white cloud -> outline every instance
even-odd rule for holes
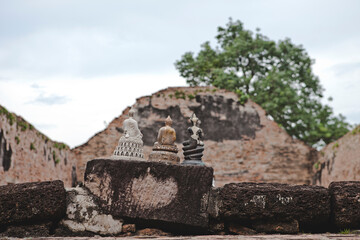
[[[360,108],[357,106],[360,101],[360,48],[354,45],[354,41],[347,41],[332,46],[332,49],[327,52],[320,52],[315,56],[316,62],[314,66],[314,71],[319,77],[323,86],[325,87],[325,94],[326,98],[330,96],[333,97],[333,101],[329,103],[333,108],[336,114],[342,114],[347,117],[347,120],[354,124],[360,124]]]
[[[241,20],[246,28],[254,31],[256,27],[260,27],[263,33],[271,39],[278,40],[289,36],[294,44],[302,44],[316,62],[314,69],[326,90],[325,95],[334,97],[334,101],[330,103],[336,113],[344,113],[352,123],[360,123],[360,113],[357,106],[360,101],[360,81],[358,64],[360,60],[360,32],[356,30],[356,23],[360,22],[359,1],[308,0],[294,1],[279,0],[265,1],[247,1],[229,0],[221,2],[215,0],[183,1],[149,1],[145,0],[121,1],[62,0],[58,1],[39,0],[27,1],[20,0],[0,1],[0,103],[12,111],[23,116],[51,138],[68,143],[72,146],[83,143],[96,132],[104,128],[104,121],[109,122],[121,113],[125,107],[134,103],[136,98],[150,94],[168,86],[185,85],[185,80],[180,78],[173,65],[186,51],[198,52],[201,43],[208,41],[215,42],[216,28],[225,25],[230,17]]]
[[[151,94],[161,89],[171,86],[181,86],[185,85],[185,81],[174,71],[167,74],[151,75],[123,75],[108,77],[83,79],[79,78],[69,79],[40,79],[33,83],[5,82],[0,82],[0,102],[11,111],[22,115],[27,120],[31,122],[34,126],[54,140],[63,141],[73,147],[84,143],[97,132],[105,128],[104,121],[108,123],[121,114],[126,107],[132,105],[138,97]],[[38,100],[39,89],[33,88],[34,84],[41,86],[41,91],[47,94],[47,96],[66,96],[67,102],[63,104],[40,104]]]
[[[31,102],[28,103],[30,104],[34,104],[39,103],[49,105],[64,104],[68,102],[70,100],[65,96],[61,96],[53,94],[51,95],[46,95],[42,93],[36,99]]]

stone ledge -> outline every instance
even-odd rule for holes
[[[56,221],[60,219],[65,215],[66,209],[66,194],[63,182],[59,180],[55,181],[18,184],[12,185],[0,186],[0,225],[5,225],[27,221]]]
[[[328,190],[324,187],[300,185],[292,185],[272,183],[236,183],[228,184],[223,187],[216,190],[212,195],[215,199],[210,212],[213,217],[223,219],[226,221],[232,221],[234,220],[248,224],[252,227],[256,227],[261,229],[261,224],[268,225],[269,222],[286,222],[297,221],[301,230],[310,231],[321,231],[329,226],[330,214],[330,196]],[[296,226],[296,222],[292,225]]]
[[[85,186],[96,196],[100,199],[100,204],[103,209],[115,217],[159,221],[172,224],[178,224],[188,226],[204,228],[208,228],[208,215],[207,210],[209,193],[211,188],[213,177],[213,169],[208,167],[198,166],[187,166],[175,165],[157,162],[134,161],[103,159],[97,159],[88,162],[85,175]]]
[[[344,181],[342,182],[333,182],[329,185],[329,189],[331,196],[331,219],[334,226],[338,229],[346,229],[344,228],[353,229],[360,229],[360,181]]]

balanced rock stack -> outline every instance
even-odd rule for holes
[[[194,112],[192,116],[190,119],[192,126],[187,129],[189,130],[187,130],[190,135],[190,139],[183,142],[184,160],[182,163],[184,165],[206,165],[202,162],[202,158],[204,149],[204,144],[202,140],[203,136],[203,132],[201,128],[198,126],[201,122],[200,121],[196,116]]]
[[[113,154],[112,159],[131,160],[144,160],[143,149],[143,145],[142,136],[143,136],[138,127],[137,121],[133,118],[134,114],[134,110],[132,108],[129,112],[129,118],[125,120],[123,124],[124,134],[120,139],[116,148]]]
[[[165,126],[161,128],[160,129],[158,133],[157,141],[154,143],[153,150],[149,156],[149,160],[152,161],[163,161],[171,163],[175,163],[175,164],[180,162],[180,158],[177,154],[178,150],[177,146],[174,144],[176,140],[176,131],[171,127],[172,123],[172,119],[168,116],[165,121]]]
[[[143,149],[143,143],[142,138],[143,136],[138,127],[137,121],[133,119],[134,111],[132,108],[129,112],[129,118],[125,120],[123,124],[124,134],[119,140],[118,145],[115,149],[111,158],[115,160],[144,160]],[[180,164],[180,159],[177,154],[179,150],[175,144],[176,138],[176,132],[174,128],[172,128],[172,120],[169,115],[165,120],[165,126],[161,127],[158,132],[157,140],[154,144],[151,154],[149,156],[149,161],[162,162],[174,164]],[[202,140],[203,136],[203,130],[198,126],[201,122],[196,116],[194,112],[189,120],[193,125],[186,130],[190,134],[190,139],[183,142],[184,160],[181,164],[184,165],[197,165],[204,166],[202,159],[204,148],[204,144]]]

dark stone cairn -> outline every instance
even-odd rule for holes
[[[181,165],[197,165],[204,166],[205,164],[203,163],[201,157],[202,159],[204,148],[204,144],[202,140],[203,136],[203,132],[201,128],[199,126],[201,122],[196,116],[194,112],[190,119],[192,126],[187,129],[188,134],[190,135],[190,139],[183,142],[183,146],[184,160]]]

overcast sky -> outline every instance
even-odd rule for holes
[[[23,0],[0,0],[0,104],[26,119],[38,129],[54,140],[62,141],[73,147],[85,142],[114,118],[121,114],[125,107],[133,104],[138,97],[151,94],[169,86],[186,86],[185,79],[180,78],[173,64],[187,51],[198,52],[201,44],[209,40],[215,43],[214,39],[218,26],[225,26],[229,18],[242,21],[246,29],[254,31],[258,26],[262,33],[274,40],[289,38],[296,44],[302,44],[309,54],[316,62],[312,68],[325,89],[325,97],[332,96],[334,100],[330,104],[337,114],[341,113],[353,124],[360,122],[360,1],[340,0],[336,1],[324,0],[294,1],[261,0],[241,1],[237,0],[199,1],[195,0],[179,1],[165,0],[161,1],[139,0],[124,1],[60,0]]]

